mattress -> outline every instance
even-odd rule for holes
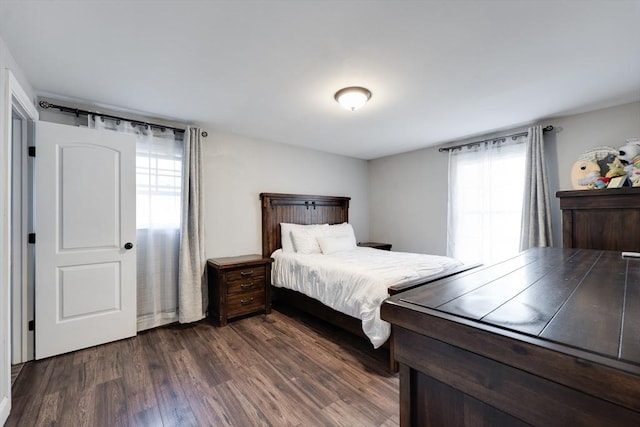
[[[372,248],[358,247],[354,249],[328,254],[304,254],[277,250],[273,253],[272,282],[273,286],[286,288],[300,292],[319,301],[335,310],[361,320],[363,331],[375,348],[381,347],[390,335],[390,324],[380,318],[380,308],[382,301],[389,296],[387,291],[389,286],[430,276],[461,265],[459,261],[443,256],[384,251]]]

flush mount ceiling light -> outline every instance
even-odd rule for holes
[[[361,87],[347,87],[336,92],[334,97],[337,102],[345,108],[351,111],[358,109],[364,105],[371,97],[371,93],[368,89]]]

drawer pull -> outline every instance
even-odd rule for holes
[[[243,305],[249,304],[254,301],[254,297],[251,297],[251,298],[240,300],[240,304]]]
[[[252,289],[254,287],[254,283],[251,282],[251,283],[242,284],[240,285],[241,289],[245,290],[248,289]]]
[[[240,275],[244,277],[249,276],[252,274],[252,271],[243,271],[239,273],[241,274]]]

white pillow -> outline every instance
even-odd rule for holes
[[[296,253],[305,254],[321,254],[321,249],[318,242],[317,235],[317,229],[295,229],[291,231],[291,236],[294,246]]]
[[[288,223],[280,223],[281,231],[281,245],[283,252],[287,252],[291,253],[296,252],[291,233],[295,230],[310,230],[323,229],[330,226],[327,224],[316,224],[308,225]]]
[[[282,223],[280,224],[281,236],[281,247],[283,252],[295,252],[291,235],[291,230],[298,224]]]
[[[356,239],[354,230],[351,224],[345,222],[345,223],[330,225],[327,229],[323,229],[323,233],[322,236],[331,237],[339,237],[341,236],[350,238],[354,246],[356,245]]]
[[[321,236],[317,238],[318,243],[323,254],[331,254],[337,252],[351,250],[356,248],[356,242],[349,236],[345,235],[343,236]]]

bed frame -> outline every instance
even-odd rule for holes
[[[268,193],[260,193],[262,212],[262,255],[267,258],[276,250],[281,248],[281,242],[280,223],[313,224],[336,224],[348,222],[348,213],[350,197],[286,194]],[[296,291],[276,287],[272,287],[272,294],[274,301],[292,306],[335,325],[356,335],[366,338],[362,330],[361,320],[336,311],[316,300]],[[456,274],[474,267],[468,265],[426,278],[389,287],[388,291],[390,296],[436,280]],[[394,355],[393,346],[393,339],[388,339],[384,346],[389,348],[391,372],[397,372],[398,368]]]

